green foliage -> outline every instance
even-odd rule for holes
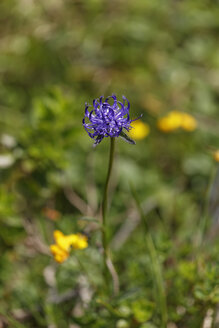
[[[159,283],[164,287],[169,327],[185,328],[200,328],[211,309],[213,321],[216,316],[219,299],[218,224],[218,208],[219,204],[217,163],[212,160],[212,152],[218,148],[218,86],[219,54],[218,50],[219,12],[218,1],[204,0],[163,1],[158,0],[112,1],[91,0],[87,1],[41,1],[9,0],[0,2],[1,39],[0,46],[0,232],[1,261],[0,266],[0,326],[10,327],[115,328],[162,328],[162,318],[158,296]],[[151,132],[147,138],[130,145],[119,138],[116,142],[116,158],[110,192],[110,204],[107,219],[112,259],[119,276],[120,288],[118,295],[113,295],[112,286],[105,286],[102,271],[102,254],[100,232],[100,207],[107,164],[109,142],[106,138],[95,150],[82,125],[85,101],[92,104],[92,100],[103,94],[108,97],[113,92],[120,96],[124,94],[131,102],[131,119],[143,114],[142,120],[149,124]],[[85,250],[77,250],[62,264],[55,263],[49,250],[55,228],[66,234],[85,232],[90,246]],[[198,127],[194,132],[176,131],[166,134],[157,129],[157,119],[175,108],[190,113],[197,119]],[[129,186],[134,186],[146,219],[147,230],[142,222]],[[150,240],[155,252],[155,266],[152,262]],[[157,268],[161,270],[160,283],[155,276]]]

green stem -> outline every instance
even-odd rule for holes
[[[107,226],[106,217],[107,213],[108,195],[108,191],[109,183],[113,165],[114,154],[115,150],[115,138],[110,137],[110,151],[108,169],[106,180],[104,188],[102,206],[102,239],[104,263],[104,278],[105,276],[107,287],[109,284],[109,278],[108,271],[107,260],[109,256],[108,240],[107,235]]]
[[[132,185],[131,186],[131,190],[134,198],[145,229],[145,239],[150,258],[151,258],[152,268],[155,282],[157,291],[157,302],[159,303],[161,319],[162,323],[162,328],[166,328],[167,324],[168,317],[167,310],[166,298],[164,285],[162,273],[162,269],[159,261],[158,254],[151,235],[149,231],[148,225],[142,208],[136,192]]]

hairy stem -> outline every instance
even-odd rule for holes
[[[112,276],[112,270],[109,270],[109,265],[107,264],[111,263],[111,267],[113,265],[111,260],[110,259],[108,242],[107,231],[107,222],[106,222],[108,198],[108,190],[113,164],[114,155],[115,149],[115,138],[111,137],[110,140],[110,151],[108,169],[106,180],[104,188],[102,206],[102,243],[103,247],[104,267],[104,277],[106,281],[106,285],[109,286],[109,271],[112,277],[114,288],[114,290],[115,294],[118,290],[118,279],[116,279],[116,283],[117,285],[115,288],[115,278],[113,274]],[[115,275],[115,268],[113,271]],[[116,276],[118,278],[117,273]]]

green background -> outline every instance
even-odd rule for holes
[[[149,231],[156,249],[156,257],[162,269],[162,278],[168,315],[168,328],[200,328],[207,317],[212,321],[212,327],[216,327],[216,310],[219,299],[218,226],[219,186],[218,164],[212,159],[212,152],[218,148],[219,114],[218,106],[219,94],[219,1],[201,0],[123,0],[113,1],[89,0],[85,1],[55,0],[8,0],[0,2],[0,244],[1,250],[0,273],[0,321],[3,327],[122,328],[160,328],[162,318],[151,259],[145,238]],[[130,115],[133,119],[143,114],[142,120],[150,125],[151,131],[148,137],[133,146],[118,139],[116,143],[116,156],[110,192],[110,202],[108,218],[108,232],[115,266],[119,275],[121,288],[119,295],[113,296],[105,290],[101,269],[102,264],[100,230],[95,220],[101,219],[99,210],[107,167],[109,141],[107,137],[95,150],[82,125],[85,101],[92,104],[93,99],[114,93],[120,98],[124,94],[131,103]],[[78,251],[60,266],[55,263],[49,252],[55,228],[67,234],[83,231],[89,238],[89,247],[83,251]],[[166,135],[157,130],[156,123],[158,118],[175,109],[190,113],[197,119],[198,127],[193,133],[177,131]],[[130,186],[134,187],[146,216],[148,231],[144,231]],[[55,210],[53,217],[48,209]],[[93,288],[90,279],[97,287]]]

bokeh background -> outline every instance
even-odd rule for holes
[[[138,212],[129,186],[133,184],[144,210],[162,268],[168,314],[168,328],[218,327],[217,306],[219,300],[218,225],[219,187],[218,165],[211,154],[218,148],[219,120],[218,104],[219,100],[219,1],[203,0],[123,0],[113,1],[91,0],[87,1],[53,0],[9,0],[0,2],[0,244],[1,250],[0,273],[0,327],[53,327],[152,328],[161,327],[161,321],[151,269],[151,265]],[[56,264],[49,251],[49,246],[53,241],[53,229],[59,229],[67,234],[80,231],[89,234],[89,248],[78,253],[79,258],[97,285],[102,286],[101,265],[100,234],[94,219],[100,219],[99,208],[107,166],[109,139],[104,140],[96,149],[92,149],[92,141],[82,127],[84,104],[102,95],[106,96],[116,93],[118,97],[125,95],[131,103],[131,117],[135,118],[142,114],[142,121],[150,125],[150,134],[133,146],[119,139],[116,146],[116,159],[111,187],[111,202],[108,220],[113,259],[120,277],[121,289],[119,296],[104,302],[106,295],[101,296],[90,287],[85,274],[73,256],[60,266]],[[170,111],[175,109],[187,112],[194,116],[199,124],[194,132],[176,131],[165,133],[157,129],[157,120]],[[211,326],[206,326],[206,320],[211,321]]]

